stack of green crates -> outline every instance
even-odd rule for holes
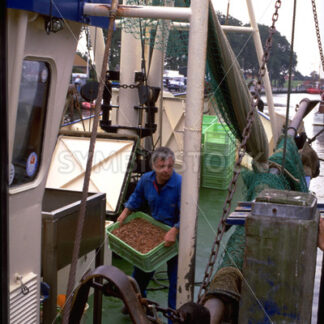
[[[213,115],[203,115],[202,124],[202,144],[204,143],[204,139],[205,133],[208,128],[209,127],[213,124],[218,122],[218,120],[217,116]]]
[[[204,131],[202,150],[201,177],[201,183],[202,187],[226,190],[231,180],[235,161],[235,155],[236,149],[235,142],[235,138],[228,127],[218,122],[215,122],[206,127]]]

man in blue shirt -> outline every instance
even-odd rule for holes
[[[153,171],[147,172],[142,176],[137,184],[136,189],[125,204],[125,208],[117,220],[122,224],[125,219],[135,210],[139,210],[147,204],[149,207],[151,216],[155,219],[168,225],[172,228],[165,234],[164,241],[165,246],[170,246],[175,243],[179,232],[179,224],[181,189],[181,176],[174,171],[175,155],[168,147],[161,147],[154,151],[151,158]],[[176,295],[177,277],[178,257],[176,256],[167,262],[169,284],[168,307],[176,309]],[[153,276],[154,272],[147,273],[135,267],[132,276],[137,280],[142,296],[146,298],[146,289],[149,282]]]

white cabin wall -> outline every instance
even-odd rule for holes
[[[7,64],[8,68],[7,72],[8,84],[8,132],[9,166],[11,161],[14,139],[16,118],[19,92],[19,88],[21,77],[22,66],[28,21],[28,12],[20,10],[14,10],[8,9],[8,45],[8,59]]]
[[[25,11],[8,10],[8,72],[9,80],[8,84],[9,102],[8,106],[9,112],[9,129],[10,161],[12,153],[15,132],[17,111],[22,64],[24,58],[36,58],[40,60],[44,60],[50,64],[51,78],[46,117],[40,169],[35,180],[30,183],[11,188],[9,192],[9,272],[10,287],[16,284],[14,273],[20,273],[24,282],[24,277],[31,272],[40,276],[41,266],[41,226],[42,222],[41,215],[42,199],[44,192],[46,179],[57,137],[72,69],[74,57],[79,36],[81,24],[66,21],[64,30],[48,35],[44,27],[44,17],[33,14],[29,16]]]

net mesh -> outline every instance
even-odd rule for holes
[[[259,193],[264,189],[269,188],[304,192],[308,192],[304,171],[298,149],[293,138],[288,136],[287,139],[285,164],[285,168],[289,173],[274,174],[267,172],[254,171],[242,171],[243,180],[246,188],[246,200],[249,201],[254,200]],[[236,267],[242,271],[245,243],[245,230],[243,226],[237,226],[235,230],[228,241],[219,269],[230,266]],[[283,161],[283,148],[285,139],[282,135],[278,141],[276,149],[274,153],[268,160],[279,165],[281,165]]]
[[[227,39],[222,30],[216,14],[210,7],[208,22],[207,55],[207,59],[205,79],[206,82],[205,93],[209,100],[210,113],[221,116],[220,121],[225,122],[237,139],[241,141],[243,130],[246,124],[246,118],[251,105],[251,96],[235,56]],[[186,71],[188,55],[188,42],[189,34],[188,30],[173,28],[170,21],[165,21],[152,19],[124,18],[122,21],[122,27],[125,32],[130,33],[136,38],[141,40],[143,45],[149,45],[151,49],[165,50],[165,68],[173,70]],[[268,142],[261,122],[257,114],[256,115],[254,124],[252,128],[252,134],[247,144],[247,151],[253,158],[258,157],[259,162],[264,162],[268,157]],[[189,1],[145,0],[128,0],[127,5],[172,6],[172,2],[177,7],[181,6],[186,7],[190,5]]]
[[[170,69],[177,69],[187,65],[188,49],[188,42],[189,34],[188,30],[184,30],[173,28],[170,21],[152,19],[134,18],[121,18],[122,28],[124,32],[132,34],[134,38],[141,40],[143,44],[158,50],[165,50],[165,57],[166,67]],[[213,33],[209,33],[208,42],[208,51],[212,57],[213,64],[207,62],[206,77],[206,86],[210,103],[209,107],[212,109],[212,113],[224,117],[222,118],[230,128],[233,134],[235,134],[236,138],[240,139],[240,133],[237,131],[238,127],[229,99],[229,92],[226,82],[222,82],[226,73],[222,68],[222,59]],[[126,5],[168,6],[174,1],[160,0],[128,0]],[[183,0],[176,3],[177,6],[182,6],[186,7],[190,6],[190,1]],[[213,26],[209,26],[209,30],[213,30]],[[217,66],[216,70],[212,69]]]
[[[247,123],[247,119],[252,103],[252,98],[235,55],[221,27],[218,17],[211,8],[209,11],[208,26],[207,51],[207,75],[208,85],[215,102],[215,108],[219,111],[227,125],[238,140],[242,140],[242,133]],[[251,129],[251,133],[246,145],[246,150],[252,157],[260,162],[265,162],[268,158],[268,141],[261,121],[255,107],[254,110],[254,121]]]
[[[126,32],[132,34],[134,38],[141,40],[146,45],[158,50],[162,50],[163,49],[167,51],[167,57],[171,57],[175,58],[183,56],[187,56],[188,38],[188,30],[177,30],[172,27],[171,21],[159,19],[141,18],[121,18],[122,29]],[[129,5],[163,6],[171,6],[175,2],[171,0],[128,0],[126,4]],[[187,7],[190,5],[188,1],[178,1],[177,6]]]

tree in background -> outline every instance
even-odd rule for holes
[[[284,85],[285,77],[288,74],[290,61],[290,45],[285,36],[282,36],[277,30],[273,35],[271,52],[269,61],[267,65],[270,78],[273,82],[274,85],[279,87]],[[256,76],[259,69],[258,61],[255,48],[251,34],[241,33],[228,33],[227,37],[237,58],[242,70]],[[269,27],[264,25],[258,25],[260,35],[262,44],[265,44],[267,38],[269,33]],[[229,15],[228,22],[229,25],[238,26],[242,26],[242,22],[230,16]],[[295,68],[297,64],[297,56],[295,52],[293,53],[292,70],[296,73]],[[225,21],[225,16],[220,13],[218,16],[222,25]],[[243,26],[249,26],[248,24]]]
[[[268,64],[269,76],[275,86],[282,87],[285,81],[285,76],[288,74],[290,61],[290,45],[286,38],[277,31],[273,34],[273,39],[270,57]],[[257,75],[259,68],[256,51],[251,34],[241,33],[227,33],[227,37],[235,54],[243,72],[251,74],[253,76]],[[188,54],[187,50],[188,40],[188,32],[172,30],[170,31],[168,44],[165,61],[167,69],[179,70],[183,67],[187,65]],[[226,18],[225,15],[218,13],[218,17],[222,26],[226,21],[228,25],[237,26],[243,26],[242,22],[230,16]],[[269,27],[262,25],[258,25],[262,44],[264,45],[269,33]],[[294,51],[292,62],[292,70],[296,76],[295,68],[297,64],[297,56]],[[303,76],[299,73],[298,71],[298,76]]]
[[[318,81],[320,78],[319,74],[317,73],[319,72],[313,71],[310,73],[310,79],[316,81]]]
[[[113,71],[119,71],[120,69],[120,58],[121,38],[121,28],[116,28],[112,36],[110,51],[109,56],[109,69]],[[105,30],[104,32],[104,36],[106,39],[107,30]]]
[[[285,77],[288,73],[290,61],[290,45],[286,38],[276,31],[273,36],[273,40],[268,67],[270,78],[274,86],[282,87],[285,81]],[[258,72],[259,68],[256,52],[251,34],[241,33],[227,33],[228,39],[241,67],[243,72],[256,76]],[[184,31],[170,30],[169,35],[168,44],[165,57],[165,69],[175,70],[179,71],[183,74],[187,67],[188,53],[188,31]],[[109,61],[110,70],[119,70],[121,38],[121,29],[117,28],[113,35]],[[265,44],[269,31],[269,27],[262,25],[258,25],[262,44]],[[295,70],[297,63],[297,54],[293,52],[292,70],[296,77],[301,80],[304,78],[301,73]],[[242,22],[231,16],[227,17],[227,24],[235,26],[243,26]],[[218,13],[218,17],[221,24],[225,24],[226,19],[225,15]],[[185,6],[183,0],[175,4]],[[106,30],[103,34],[106,35]]]

